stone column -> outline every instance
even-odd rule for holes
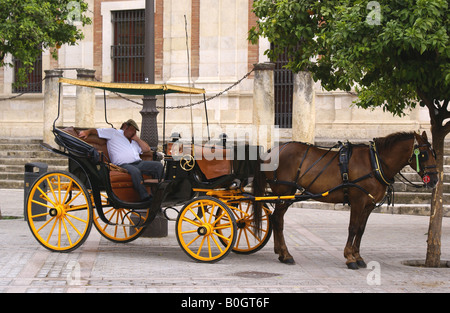
[[[95,89],[86,87],[76,86],[76,98],[75,121],[75,127],[91,128],[95,127]],[[87,69],[77,69],[77,79],[87,80],[92,81],[95,79],[95,70]]]
[[[314,82],[309,72],[300,72],[294,75],[293,111],[292,140],[305,142],[313,144],[315,139],[315,117],[316,115],[314,93]]]
[[[253,134],[253,143],[262,146],[267,150],[271,145],[271,141],[270,132],[273,127],[275,118],[274,80],[274,75],[275,63],[261,63],[255,65],[254,91],[253,92],[253,124],[256,129],[256,134]],[[256,137],[257,133],[261,140],[256,143]]]
[[[53,128],[53,124],[55,120],[58,116],[58,108],[59,86],[59,78],[61,78],[63,74],[63,70],[45,70],[45,78],[44,101],[44,115],[43,142],[52,145],[54,141],[54,136],[52,132]],[[56,122],[56,126],[63,126],[63,118],[62,107],[59,118]],[[62,85],[61,87],[61,94],[62,92]],[[61,96],[61,103],[62,101],[62,94]]]

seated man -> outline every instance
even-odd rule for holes
[[[151,198],[143,184],[143,174],[150,175],[156,179],[160,179],[163,174],[163,166],[160,162],[152,161],[145,161],[141,160],[140,155],[150,151],[149,145],[138,137],[136,133],[139,129],[135,121],[131,119],[122,124],[121,129],[117,130],[113,128],[101,129],[89,129],[79,133],[79,138],[86,139],[91,135],[98,135],[99,137],[107,140],[107,149],[112,163],[121,167],[127,170],[131,176],[134,188],[138,191],[142,201],[147,201]]]

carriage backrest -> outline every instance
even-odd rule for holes
[[[86,139],[82,139],[79,137],[79,133],[84,130],[87,130],[84,128],[67,127],[60,129],[64,132],[72,136],[77,138],[81,141],[85,142],[92,146],[97,151],[101,154],[103,154],[106,159],[109,160],[109,157],[107,147],[107,141],[104,139],[100,138],[96,135],[91,135]]]
[[[214,179],[223,176],[232,174],[232,160],[229,158],[231,150],[217,146],[213,147],[195,145],[194,149],[196,161],[200,168],[200,169],[207,179]]]
[[[110,162],[107,146],[107,140],[101,138],[96,135],[90,135],[87,139],[83,139],[79,138],[79,133],[88,128],[66,127],[59,129],[62,131],[74,137],[83,142],[85,142],[94,148],[99,154],[103,156],[101,159],[106,162]],[[144,160],[153,160],[153,152],[147,152],[140,156]]]

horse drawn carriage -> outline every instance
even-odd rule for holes
[[[59,116],[54,120],[53,131],[59,150],[43,143],[44,148],[69,159],[69,171],[47,172],[37,179],[31,189],[27,201],[26,218],[35,239],[50,251],[69,252],[79,247],[88,238],[92,225],[106,238],[114,242],[125,243],[137,239],[158,214],[168,219],[174,209],[178,213],[176,220],[176,233],[179,244],[189,256],[199,261],[212,262],[220,260],[231,251],[239,253],[252,253],[263,247],[270,238],[271,230],[268,210],[261,230],[255,231],[252,222],[252,201],[240,201],[257,160],[239,160],[233,157],[214,160],[205,155],[213,151],[215,155],[222,152],[214,150],[223,149],[223,156],[236,153],[221,145],[210,147],[192,142],[184,145],[178,142],[164,142],[164,176],[160,179],[144,176],[144,184],[152,196],[150,200],[142,202],[132,184],[131,176],[123,169],[110,162],[105,140],[93,134],[84,140],[79,137],[80,128],[70,127],[55,127]],[[60,78],[60,84],[64,83],[128,94],[155,95],[164,95],[164,108],[166,95],[171,93],[204,94],[205,90],[169,85],[130,84],[113,84]],[[143,161],[156,159],[156,151],[142,155]],[[196,161],[194,155],[201,156]]]
[[[340,144],[328,150],[300,142],[289,142],[276,147],[263,157],[250,155],[249,151],[260,151],[259,147],[245,145],[238,147],[226,144],[210,146],[194,143],[167,142],[164,134],[163,150],[164,178],[144,177],[144,183],[152,195],[152,199],[141,202],[126,171],[110,163],[105,141],[95,136],[82,140],[79,136],[80,129],[71,127],[61,128],[55,126],[58,115],[53,126],[54,139],[61,149],[42,144],[48,149],[69,159],[69,172],[47,172],[36,180],[28,195],[26,216],[30,229],[38,242],[51,251],[68,252],[78,248],[87,239],[93,223],[102,236],[114,242],[125,243],[137,239],[158,214],[170,219],[168,212],[174,209],[177,213],[175,231],[180,247],[190,257],[201,262],[217,262],[232,252],[250,254],[265,246],[274,230],[274,247],[280,261],[290,264],[294,262],[286,247],[283,235],[283,217],[291,203],[312,199],[335,203],[348,203],[351,207],[349,235],[344,252],[347,266],[353,270],[366,265],[359,253],[359,248],[369,214],[391,188],[394,176],[408,164],[422,176],[424,185],[434,187],[438,180],[435,156],[425,134],[402,133],[376,139],[369,145]],[[131,84],[112,84],[61,78],[60,84],[64,83],[128,94],[153,95],[164,95],[164,109],[166,96],[172,93],[205,94],[205,90],[167,85]],[[263,173],[260,166],[271,159],[277,161],[277,168]],[[236,158],[237,151],[245,151],[245,158]],[[207,154],[212,152],[224,158],[210,158]],[[150,153],[142,159],[154,159],[156,154]],[[268,203],[275,204],[273,212],[267,207]]]

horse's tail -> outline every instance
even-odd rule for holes
[[[255,170],[252,186],[252,192],[254,197],[261,197],[265,195],[266,185],[267,187],[267,182],[265,172],[261,171],[261,167],[263,162],[259,157]],[[256,231],[256,235],[259,237],[261,229],[262,221],[262,216],[263,206],[262,202],[258,201],[254,201],[253,206],[253,223]]]

